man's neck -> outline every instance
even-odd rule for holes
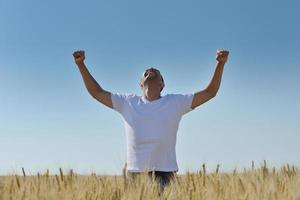
[[[149,101],[157,100],[157,99],[161,98],[161,97],[160,93],[156,94],[147,94],[147,92],[144,92],[143,96],[145,96],[143,97]]]

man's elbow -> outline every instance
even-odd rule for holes
[[[94,91],[88,90],[88,92],[94,99],[96,96],[98,94]]]
[[[212,98],[216,97],[217,93],[212,93],[211,95],[211,99]]]
[[[215,91],[207,89],[207,91],[210,97],[213,98],[217,95],[217,91]]]
[[[87,88],[88,90],[88,92],[92,97],[97,98],[97,97],[100,93],[104,91],[105,90],[100,90],[97,88],[93,88],[91,89]]]

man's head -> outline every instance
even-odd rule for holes
[[[145,70],[140,81],[140,85],[143,92],[147,91],[148,92],[160,93],[163,89],[165,85],[164,86],[164,81],[162,75],[161,75],[159,70],[156,69],[151,67]]]

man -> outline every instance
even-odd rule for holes
[[[142,90],[142,95],[112,93],[103,89],[90,74],[84,63],[85,57],[84,50],[76,51],[72,54],[79,69],[86,87],[91,96],[103,104],[119,112],[123,117],[125,125],[127,144],[127,174],[134,176],[142,172],[154,173],[155,177],[159,179],[162,187],[166,186],[172,177],[178,170],[175,151],[177,129],[182,116],[186,113],[215,97],[220,85],[224,66],[228,58],[229,52],[222,49],[217,51],[216,58],[217,62],[213,77],[208,85],[205,89],[189,94],[168,94],[161,97],[161,92],[165,86],[163,78],[159,70],[152,68],[146,69],[140,81],[140,86]]]

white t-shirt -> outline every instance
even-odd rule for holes
[[[138,96],[134,94],[126,94],[112,93],[111,97],[113,105],[113,109],[119,112],[123,117],[125,126],[127,145],[127,170],[130,172],[139,172],[156,170],[157,171],[178,171],[175,148],[177,131],[182,115],[192,110],[191,106],[194,94],[168,94],[158,99],[151,101],[149,101],[142,96]]]

